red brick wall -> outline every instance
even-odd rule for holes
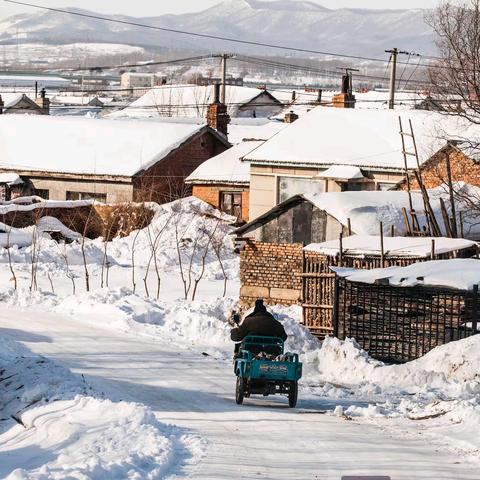
[[[192,194],[196,197],[202,200],[216,208],[219,208],[220,204],[220,191],[237,191],[242,192],[242,216],[241,220],[248,222],[249,220],[249,187],[237,187],[230,185],[213,185],[205,184],[203,185],[193,185],[193,189]]]
[[[240,301],[243,306],[248,307],[252,305],[257,298],[263,298],[267,304],[278,304],[289,305],[301,303],[303,259],[303,244],[276,244],[250,241],[240,253],[240,272],[241,286]]]
[[[185,184],[184,179],[194,171],[199,166],[208,159],[221,153],[228,148],[210,132],[206,132],[186,143],[173,152],[165,159],[134,178],[133,183],[135,202],[146,201],[154,201],[160,203],[165,203],[191,194],[191,188]]]
[[[480,187],[480,165],[470,159],[460,152],[452,149],[449,152],[451,173],[453,182],[462,181]],[[421,168],[422,179],[427,189],[433,188],[444,185],[448,182],[447,165],[446,154],[444,150],[435,155],[425,164]],[[411,177],[411,189],[419,189],[418,183],[414,177]],[[406,183],[403,182],[400,188],[406,190]]]

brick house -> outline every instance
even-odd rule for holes
[[[184,179],[206,160],[226,150],[230,145],[222,134],[204,124],[185,124],[64,117],[11,115],[0,117],[0,173],[17,173],[25,183],[24,194],[36,194],[46,199],[65,200],[93,199],[109,203],[151,200],[161,203],[190,194],[190,187],[185,186]]]
[[[249,196],[250,174],[249,164],[241,161],[242,157],[261,145],[263,141],[248,140],[240,143],[201,164],[186,180],[186,185],[191,185],[193,195],[226,213],[236,217],[240,222],[247,222],[249,218]]]
[[[301,270],[306,265],[303,246],[331,241],[337,241],[350,235],[379,236],[381,225],[384,237],[402,237],[408,234],[402,210],[409,207],[408,193],[404,191],[358,191],[356,192],[337,192],[297,195],[274,207],[267,212],[235,230],[233,234],[240,253],[240,264],[241,282],[240,299],[243,304],[250,305],[256,297],[264,297],[268,303],[291,304],[299,303],[306,295],[302,281]],[[429,191],[434,214],[438,219],[442,218],[439,197],[448,200],[448,194],[441,189]],[[412,202],[421,226],[426,225],[422,195],[418,192],[412,192]],[[477,225],[476,216],[464,219],[471,225],[465,227],[466,236],[474,241],[480,239],[480,229]],[[327,272],[314,269],[308,273],[313,276]],[[470,187],[464,194],[480,192]],[[395,257],[395,251],[389,251],[388,256]],[[379,239],[372,248],[379,246]],[[319,296],[322,290],[316,290]]]
[[[250,218],[254,219],[295,194],[321,191],[325,192],[391,190],[404,178],[404,162],[398,122],[398,112],[386,110],[363,110],[318,106],[282,130],[244,158],[250,165],[251,180],[250,187]],[[412,119],[422,164],[445,144],[444,137],[438,134],[436,128],[446,125],[454,127],[447,116],[438,113],[415,110],[410,110],[404,116]],[[407,161],[410,169],[416,168],[416,160],[412,156]]]
[[[471,142],[454,141],[452,140],[421,165],[420,169],[422,180],[426,188],[430,189],[444,185],[448,185],[449,179],[453,182],[465,182],[471,185],[480,187],[480,146]],[[413,189],[418,189],[419,185],[414,175],[410,175],[410,184]],[[399,183],[398,189],[406,189],[406,180],[404,179]]]

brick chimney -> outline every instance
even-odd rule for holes
[[[351,75],[342,75],[342,86],[341,93],[333,96],[333,106],[337,108],[355,108],[355,104],[356,100],[353,94],[352,84],[351,79]]]
[[[227,112],[227,106],[220,102],[220,84],[214,84],[214,102],[208,106],[206,116],[208,125],[226,137],[228,133],[228,125],[230,122],[230,117]]]
[[[3,114],[4,103],[2,98],[0,94],[0,114]]]
[[[284,119],[284,123],[292,123],[298,120],[299,116],[292,111],[286,113]]]
[[[46,97],[46,93],[45,88],[42,88],[41,93],[40,91],[40,96],[36,98],[35,102],[42,110],[42,114],[45,115],[49,115],[50,100]]]

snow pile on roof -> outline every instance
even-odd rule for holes
[[[72,230],[63,224],[61,221],[54,217],[48,216],[44,216],[39,219],[36,223],[37,230],[42,233],[58,233],[67,239],[78,240],[82,238],[82,235]]]
[[[337,192],[302,194],[305,198],[319,208],[338,220],[341,224],[347,226],[350,218],[352,230],[357,235],[379,235],[380,222],[383,222],[384,233],[388,235],[393,225],[397,234],[406,235],[407,231],[402,212],[403,207],[409,211],[409,197],[406,191],[348,191],[346,192]],[[480,188],[466,184],[458,184],[455,189],[457,212],[464,211],[464,228],[465,236],[476,239],[480,232],[478,218],[478,214],[473,210],[465,198],[480,198]],[[446,235],[440,204],[440,198],[444,198],[448,212],[450,208],[448,192],[441,187],[428,191],[431,205],[440,228]],[[418,219],[421,226],[426,225],[423,197],[419,191],[413,191],[412,196],[412,203]]]
[[[405,267],[391,267],[383,269],[362,270],[332,267],[332,268],[338,275],[351,281],[372,284],[380,280],[388,280],[390,285],[399,287],[426,286],[447,287],[462,290],[472,290],[474,285],[480,285],[480,260],[471,258],[469,259],[462,259],[440,260],[416,263]]]
[[[250,164],[241,161],[242,157],[262,144],[262,141],[245,141],[236,145],[222,153],[208,160],[199,166],[186,180],[187,183],[224,183],[243,184],[248,185],[250,181]]]
[[[214,102],[214,85],[205,86],[191,85],[165,85],[154,88],[132,103],[125,109],[109,115],[113,118],[131,117],[182,116],[204,118],[209,104]],[[228,114],[236,117],[239,113],[239,108],[261,96],[266,95],[266,91],[255,88],[227,85],[225,101],[228,106]],[[259,105],[259,112],[263,108]]]
[[[399,171],[404,169],[401,140],[399,135],[398,112],[392,111],[364,110],[317,107],[310,112],[267,141],[264,145],[247,156],[246,160],[256,163],[298,165],[325,167],[332,165],[348,165],[381,170],[392,170]],[[447,116],[432,112],[410,111],[402,116],[405,122],[411,118],[415,134],[421,163],[427,160],[444,145],[448,139],[457,138],[480,138],[480,127],[473,125],[458,117]],[[415,158],[409,157],[409,168],[416,168]],[[413,147],[407,140],[407,150],[412,151]]]
[[[343,165],[333,165],[326,170],[318,174],[317,177],[321,178],[332,179],[337,179],[350,180],[361,179],[365,177],[359,167]]]
[[[69,370],[48,359],[33,354],[5,336],[0,336],[0,366],[1,378],[0,389],[0,476],[8,479],[20,478],[24,479],[43,478],[59,479],[66,478],[155,478],[166,475],[174,464],[185,460],[179,456],[178,447],[185,449],[184,456],[190,445],[198,449],[199,440],[192,436],[184,436],[175,428],[159,423],[151,410],[139,404],[123,402],[116,403],[93,396],[94,392],[81,376],[72,374]]]
[[[23,184],[24,182],[23,181],[18,174],[17,174],[13,172],[9,173],[0,173],[0,184],[6,184],[10,186],[13,185]]]
[[[271,121],[259,118],[254,119],[250,118],[238,118],[232,118],[231,122],[228,126],[228,139],[230,143],[235,144],[240,143],[245,140],[268,140],[289,125],[279,121]]]
[[[388,256],[411,257],[427,258],[431,256],[432,248],[432,241],[434,241],[435,254],[437,255],[469,248],[475,246],[475,242],[463,239],[457,239],[441,237],[432,238],[428,237],[383,237],[384,254]],[[381,240],[380,236],[357,235],[342,238],[342,250],[344,255],[363,256],[381,256]],[[318,253],[324,255],[335,256],[340,253],[340,240],[332,240],[323,243],[315,244],[311,244],[304,248],[305,251]]]
[[[62,117],[14,115],[0,117],[0,169],[7,169],[23,171],[39,171],[99,175],[113,175],[130,176],[153,165],[202,129],[201,125],[178,124],[132,121],[117,121],[101,119]],[[28,141],[25,141],[25,132],[28,132]]]

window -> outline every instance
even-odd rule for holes
[[[282,177],[284,176],[278,178],[278,200],[280,203],[298,194],[325,192],[325,182],[311,179],[312,178],[292,177]]]
[[[220,192],[220,210],[226,213],[236,217],[240,220],[242,217],[242,192]]]
[[[35,189],[35,195],[40,197],[45,200],[48,200],[49,198],[49,190],[47,189]]]
[[[396,185],[396,183],[392,182],[377,182],[377,190],[386,191],[393,190]]]
[[[93,200],[101,202],[106,203],[107,195],[102,193],[82,192],[67,191],[66,194],[66,200]]]

